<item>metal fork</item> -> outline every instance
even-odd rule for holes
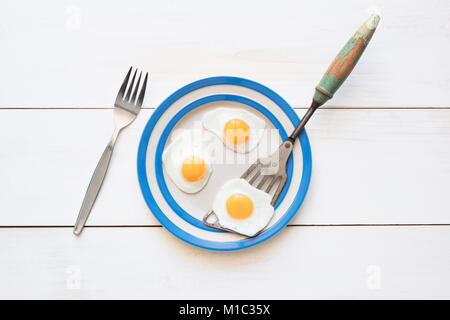
[[[261,190],[266,186],[265,192],[270,193],[274,187],[278,182],[278,185],[271,201],[272,206],[275,204],[287,180],[286,167],[287,160],[292,152],[294,144],[298,135],[302,132],[306,124],[316,110],[327,101],[333,97],[333,95],[342,84],[353,69],[373,35],[380,19],[378,15],[373,13],[350,39],[334,60],[315,89],[313,100],[311,105],[300,122],[289,137],[279,146],[278,150],[269,157],[259,159],[248,168],[240,178],[247,180],[251,186],[252,185]],[[210,216],[215,213],[211,210],[204,216],[203,220],[204,224],[211,227],[236,233],[236,232],[222,227],[217,219],[212,223],[207,221]]]
[[[136,69],[130,83],[129,79],[133,68],[131,66],[121,86],[116,98],[114,105],[114,119],[115,127],[114,132],[97,165],[89,184],[73,231],[75,235],[79,235],[82,231],[99,192],[106,174],[117,138],[121,130],[133,122],[140,110],[144,99],[147,84],[148,72],[146,74],[138,97],[139,86],[141,79],[142,73],[141,71],[135,87],[134,84],[138,69]],[[125,95],[125,92],[128,85],[128,89]]]

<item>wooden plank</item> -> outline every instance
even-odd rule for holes
[[[244,299],[365,298],[378,299],[407,298],[450,299],[450,257],[447,252],[450,242],[450,227],[289,227],[276,237],[262,244],[237,252],[213,252],[186,244],[159,227],[149,228],[90,228],[79,238],[72,235],[70,228],[42,229],[0,229],[0,241],[2,248],[0,255],[0,299],[34,298],[71,299],[78,298],[101,299],[119,298],[188,299]]]
[[[313,157],[313,171],[310,189],[302,207],[292,223],[297,224],[449,224],[450,199],[447,194],[450,187],[450,110],[328,110],[319,110],[308,125],[308,132],[311,142]],[[0,226],[66,226],[74,223],[90,177],[112,131],[112,110],[1,110],[0,115],[0,176]],[[152,111],[144,110],[134,123],[124,131],[118,141],[109,172],[88,224],[93,225],[158,225],[157,221],[149,211],[141,195],[136,173],[136,155],[141,132]],[[297,110],[300,116],[305,111]]]
[[[125,73],[131,64],[151,72],[150,88],[145,107],[155,107],[174,90],[190,82],[207,76],[228,75],[247,77],[267,85],[275,90],[295,107],[304,107],[310,103],[314,87],[338,51],[364,20],[373,0],[325,1],[304,3],[297,1],[244,1],[232,0],[221,3],[200,0],[155,2],[132,0],[121,3],[79,0],[68,3],[49,1],[19,1],[6,0],[0,12],[0,27],[2,74],[0,81],[0,107],[110,107]],[[328,106],[411,107],[450,107],[448,96],[450,86],[449,71],[450,36],[448,18],[450,3],[446,1],[397,1],[379,0],[377,4],[382,15],[382,21],[364,57],[342,88]]]

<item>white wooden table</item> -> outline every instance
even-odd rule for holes
[[[450,298],[450,19],[449,1],[307,1],[167,1],[55,1],[6,1],[0,13],[0,298],[401,298]],[[335,55],[366,17],[368,8],[377,5],[382,15],[381,23],[362,59],[334,99],[318,111],[307,127],[314,157],[312,180],[305,202],[289,226],[268,242],[238,252],[214,252],[187,245],[162,228],[145,205],[136,176],[136,156],[139,137],[154,108],[173,91],[190,82],[211,75],[233,75],[253,79],[277,91],[302,115],[309,104],[314,87]],[[119,139],[107,178],[84,233],[78,238],[71,233],[87,184],[112,130],[112,104],[124,73],[132,64],[152,74],[144,110]]]

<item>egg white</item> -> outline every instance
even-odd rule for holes
[[[247,153],[254,149],[259,143],[264,133],[266,125],[265,120],[245,110],[234,108],[218,108],[208,112],[203,116],[202,121],[203,126],[206,130],[210,131],[220,138],[226,147],[239,153]],[[250,126],[250,132],[248,141],[245,143],[237,145],[228,142],[224,132],[225,124],[232,119],[239,119],[244,121]]]
[[[196,193],[203,189],[207,183],[212,173],[211,158],[207,151],[202,134],[195,130],[183,130],[177,134],[163,152],[162,159],[166,173],[174,184],[181,190],[189,194]],[[182,162],[188,157],[193,155],[203,159],[208,170],[202,180],[196,181],[189,181],[184,178],[182,174]]]
[[[212,208],[218,220],[218,222],[222,227],[250,237],[255,236],[268,225],[274,214],[274,209],[271,204],[272,196],[252,186],[245,179],[231,179],[226,182],[219,190],[214,200]],[[247,195],[253,202],[254,208],[252,213],[247,219],[236,219],[230,216],[227,211],[226,206],[227,199],[235,193],[241,193]]]

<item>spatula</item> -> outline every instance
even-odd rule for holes
[[[372,14],[349,40],[338,54],[329,67],[316,87],[312,103],[300,122],[289,137],[280,145],[277,151],[268,157],[259,159],[246,170],[241,177],[257,188],[269,193],[277,186],[271,202],[272,206],[275,204],[287,180],[286,167],[287,160],[292,152],[295,141],[315,111],[327,101],[332,98],[334,94],[351,72],[361,56],[372,37],[378,24],[380,19],[379,15]],[[215,215],[213,211],[209,211],[203,218],[204,224],[211,227],[236,233],[235,231],[222,227],[216,216],[215,222],[209,220],[212,215]]]

